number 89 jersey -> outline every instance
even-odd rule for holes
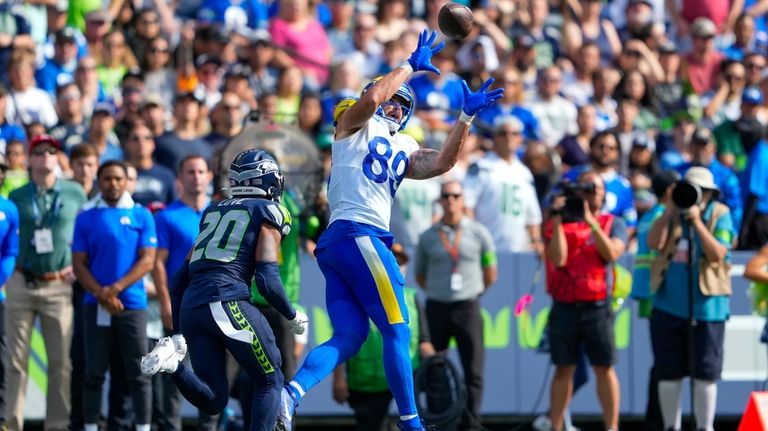
[[[201,218],[200,231],[193,246],[189,267],[191,281],[184,294],[182,305],[182,309],[192,308],[214,302],[234,300],[248,300],[250,296],[250,282],[254,274],[255,266],[255,251],[261,228],[264,223],[271,224],[281,231],[283,237],[289,233],[291,220],[289,213],[276,203],[267,199],[245,198],[226,199],[207,208]]]
[[[333,145],[332,164],[327,195],[331,212],[331,224],[336,220],[347,220],[372,225],[388,231],[395,192],[407,173],[410,155],[419,148],[413,137],[400,133],[390,134],[387,123],[378,116],[373,116],[362,129],[348,137],[335,141]]]

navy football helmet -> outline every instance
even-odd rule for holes
[[[266,151],[258,149],[251,149],[242,152],[235,157],[230,166],[229,174],[230,190],[233,197],[259,197],[279,202],[283,192],[284,184],[284,178],[274,157]]]

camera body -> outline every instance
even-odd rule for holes
[[[584,220],[584,202],[588,196],[595,193],[595,183],[588,183],[584,184],[576,182],[562,183],[562,194],[565,198],[565,204],[558,213],[562,214],[564,222],[572,222]]]
[[[685,180],[677,182],[673,191],[672,192],[672,200],[677,207],[681,209],[687,209],[695,205],[699,205],[703,198],[703,191],[701,187]]]

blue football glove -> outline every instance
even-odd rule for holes
[[[440,71],[430,63],[432,56],[444,48],[446,42],[442,42],[433,48],[432,45],[436,39],[437,33],[434,31],[429,35],[427,28],[420,33],[417,47],[408,60],[414,72],[419,71],[430,71],[440,75]]]
[[[504,88],[498,88],[494,90],[486,92],[486,91],[495,80],[492,78],[482,84],[477,92],[472,92],[467,85],[466,81],[462,80],[462,84],[464,99],[463,111],[466,115],[473,116],[483,109],[493,104],[497,99],[501,98],[504,92]]]

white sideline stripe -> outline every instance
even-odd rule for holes
[[[229,338],[251,344],[253,340],[253,335],[251,332],[235,328],[232,324],[221,302],[208,303],[210,310],[219,329]]]

